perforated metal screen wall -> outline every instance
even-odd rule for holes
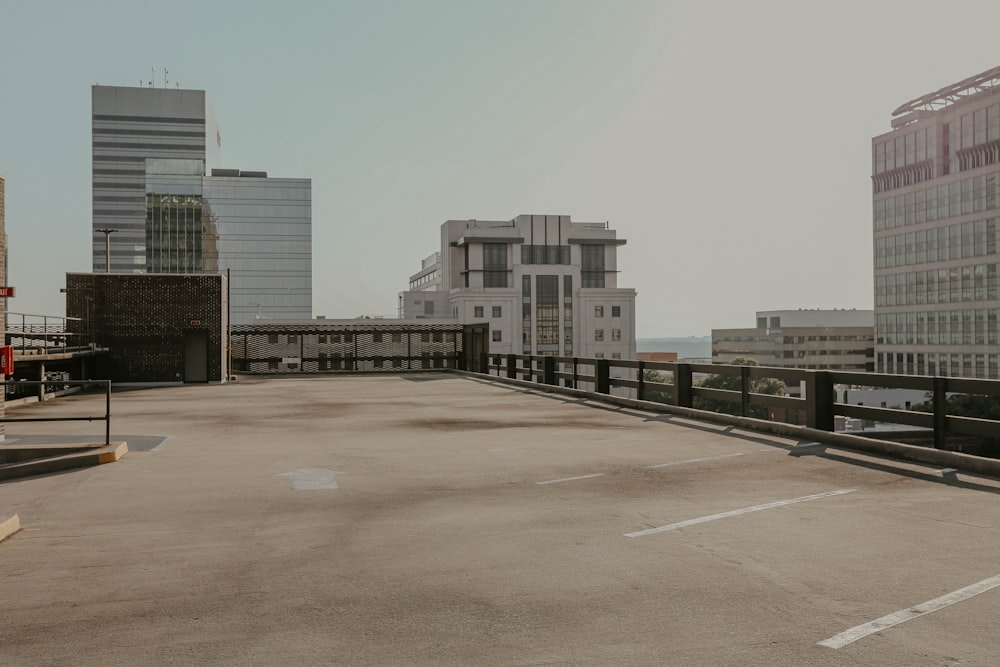
[[[367,322],[356,324],[279,324],[275,323],[233,326],[231,339],[232,365],[234,372],[259,374],[298,372],[387,371],[460,368],[463,351],[463,326],[456,324],[401,324],[389,321],[375,323]]]

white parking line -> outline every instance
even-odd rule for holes
[[[676,466],[693,463],[711,461],[734,457],[743,456],[747,454],[747,452],[742,452],[738,453],[735,453],[709,457],[698,458],[674,462],[659,464],[648,466],[649,469],[655,469]]]
[[[868,623],[857,626],[818,643],[820,645],[835,649],[839,649],[867,636],[916,618],[939,610],[1000,586],[1000,574],[913,607],[884,616]]]
[[[687,520],[658,527],[624,534],[631,538],[664,532],[689,526],[725,518],[813,500],[845,494],[855,491],[857,489],[844,489],[791,499],[772,502]]]
[[[591,478],[598,477],[606,475],[606,473],[598,473],[594,474],[591,474],[573,477],[551,480],[536,482],[537,485],[542,485],[553,484],[563,482],[573,481]]]

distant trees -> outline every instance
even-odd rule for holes
[[[642,375],[644,384],[642,400],[664,403],[672,403],[670,391],[648,384],[650,383],[669,383],[665,375],[657,370],[644,369]],[[692,407],[702,410],[736,415],[740,415],[740,404],[738,395],[734,401],[719,400],[700,397],[693,397]],[[710,375],[695,386],[707,388],[728,390],[741,392],[741,378],[740,374],[730,375]],[[755,378],[750,380],[749,393],[776,395],[784,395],[786,390],[785,382],[772,378]],[[766,406],[750,405],[748,416],[763,419],[769,419],[769,410]],[[742,366],[758,366],[755,360],[741,357],[733,360],[729,365]]]
[[[966,394],[955,394],[947,397],[947,407],[946,412],[951,415],[996,420],[1000,420],[1000,398],[982,395]],[[910,411],[933,413],[932,395],[926,394],[924,402],[910,406]]]
[[[740,409],[739,401],[723,401],[695,396],[693,400],[693,407],[697,409],[728,414],[739,415]],[[711,375],[697,384],[699,387],[737,391],[741,391],[742,380],[740,375]],[[779,395],[785,395],[786,386],[784,382],[773,378],[755,378],[750,380],[749,392],[758,394]],[[747,416],[763,419],[768,419],[769,415],[768,407],[763,406],[751,405]],[[741,366],[759,366],[758,362],[752,359],[741,357],[731,360],[730,365]]]
[[[652,387],[647,384],[644,387],[643,394],[640,398],[644,400],[663,403],[671,403],[671,398],[668,390],[657,387]],[[668,383],[666,376],[656,370],[644,369],[642,376],[644,383]]]

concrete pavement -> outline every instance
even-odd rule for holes
[[[25,665],[471,665],[993,665],[1000,651],[992,615],[1000,600],[1000,482],[961,474],[953,481],[932,468],[830,449],[820,456],[788,456],[793,440],[442,374],[283,379],[129,392],[113,396],[112,434],[134,434],[161,444],[147,451],[134,451],[117,463],[56,475],[0,483],[0,518],[18,514],[22,530],[0,544],[0,664]],[[78,423],[9,424],[9,438],[76,433]],[[58,417],[86,411],[94,397],[76,396],[32,408]]]

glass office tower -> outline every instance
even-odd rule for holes
[[[116,273],[231,273],[230,291],[233,324],[245,324],[260,319],[311,319],[311,181],[307,179],[267,178],[266,172],[218,169],[222,139],[204,91],[157,88],[94,86],[92,90],[93,166],[93,268],[96,273],[106,271],[104,228],[116,230],[110,235],[110,271]]]
[[[251,323],[259,319],[312,319],[311,286],[311,179],[271,178],[260,172],[239,172],[235,170],[214,170],[213,175],[203,178],[203,195],[206,209],[205,225],[217,231],[218,271],[231,270],[230,304],[233,324]]]
[[[209,169],[220,166],[221,136],[205,92],[196,90],[136,87],[92,86],[92,259],[94,272],[106,272],[105,235],[100,229],[115,229],[110,236],[110,271],[116,273],[141,273],[147,270],[146,242],[147,238],[146,163],[148,159],[198,160]]]

